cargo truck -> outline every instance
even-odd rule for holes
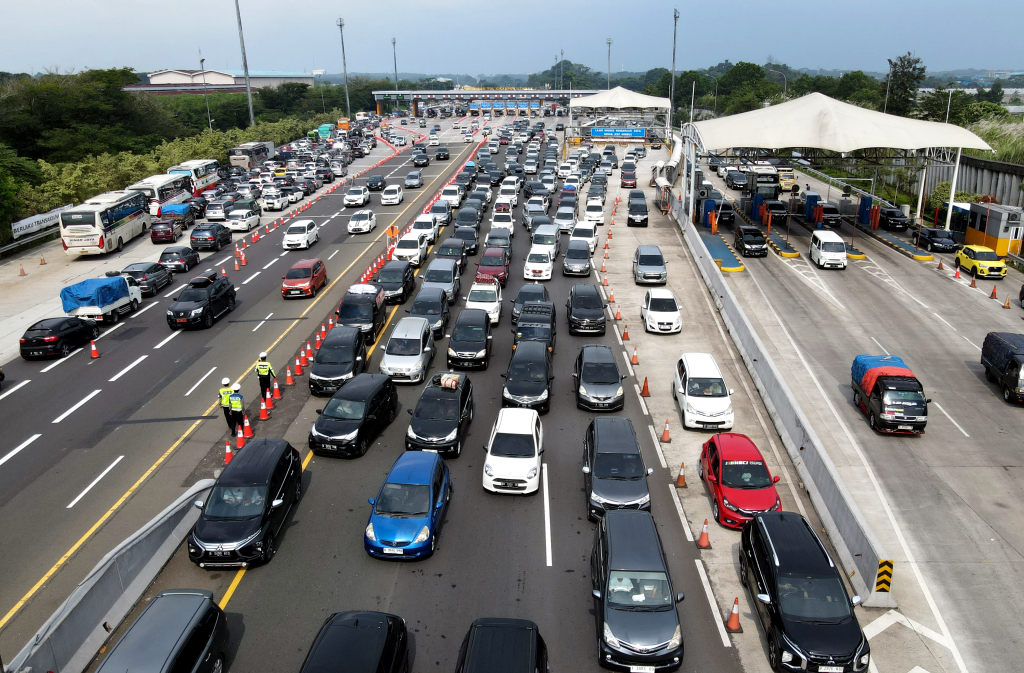
[[[983,344],[981,362],[985,369],[986,378],[1000,387],[1005,402],[1019,402],[1024,401],[1024,354],[1024,334],[991,332],[986,335]]]
[[[854,405],[868,417],[870,426],[878,432],[896,434],[924,434],[927,421],[927,405],[932,401],[925,397],[922,384],[898,355],[871,355],[861,354],[854,358],[851,370]]]
[[[141,302],[141,290],[136,280],[130,276],[111,271],[107,277],[82,281],[61,289],[60,296],[65,313],[70,316],[116,324],[122,315],[137,310]]]

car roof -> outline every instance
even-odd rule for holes
[[[595,450],[599,453],[640,453],[634,429],[630,419],[616,416],[596,417],[592,423],[595,441]]]
[[[253,440],[248,443],[245,451],[239,451],[238,455],[226,466],[217,480],[217,485],[242,485],[266,483],[282,454],[291,447],[285,439],[263,438]]]
[[[550,252],[547,245],[535,245],[530,248],[527,254],[529,255],[536,254],[542,254],[550,258],[551,253]]]
[[[720,377],[722,376],[719,368],[712,355],[707,353],[684,353],[680,356],[685,361],[687,373],[691,377]]]
[[[753,233],[762,234],[761,230],[757,227],[752,225],[741,225],[737,228],[743,233]]]
[[[420,338],[425,331],[429,328],[429,322],[424,318],[408,316],[401,319],[395,327],[390,338]]]
[[[440,458],[436,453],[417,451],[406,451],[398,457],[387,476],[385,482],[430,485],[434,466]]]
[[[602,344],[588,344],[581,347],[581,351],[583,355],[583,360],[591,362],[615,362],[614,356],[609,346]]]
[[[766,546],[769,552],[773,552],[778,561],[778,567],[787,574],[809,576],[827,574],[832,575],[836,574],[835,565],[804,517],[794,512],[763,512],[755,516],[767,532],[770,543]]]
[[[637,248],[637,253],[645,255],[655,255],[653,254],[662,255],[661,251],[659,247],[655,245],[639,245]]]
[[[589,294],[598,295],[597,287],[591,284],[583,283],[574,284],[570,291],[574,294]]]
[[[547,362],[548,345],[538,341],[528,341],[520,344],[513,353],[510,363],[520,359],[527,359],[538,362]]]
[[[651,298],[674,298],[673,293],[669,290],[665,288],[653,288],[649,290]]]
[[[741,433],[718,433],[712,437],[719,449],[719,454],[723,460],[739,460],[764,461],[763,456],[752,440]]]
[[[994,251],[990,248],[985,246],[977,245],[966,245],[962,247],[977,251],[987,251],[991,252]]]
[[[506,253],[504,248],[498,247],[489,247],[483,250],[482,257],[494,256],[492,257],[504,257]]]
[[[835,242],[843,242],[843,239],[834,231],[821,229],[823,230],[816,230],[813,235],[824,241]]]
[[[68,319],[68,317],[63,317],[46,319],[39,321],[28,328],[29,329],[49,329],[58,326]]]
[[[495,426],[495,431],[507,434],[532,434],[534,421],[539,417],[538,412],[532,409],[508,407],[500,409]],[[539,342],[524,342],[523,346],[530,344],[536,344],[542,349],[546,347]]]
[[[402,260],[392,259],[386,263],[382,268],[381,266],[381,271],[392,268],[396,268],[396,267],[404,269],[412,266],[408,260]]]
[[[640,510],[617,509],[608,511],[605,516],[605,527],[609,558],[608,563],[609,570],[654,571],[667,571],[665,565],[653,517],[651,513]]]
[[[349,611],[334,614],[328,617],[317,636],[301,669],[301,673],[327,673],[337,670],[337,662],[344,661],[345,671],[352,673],[376,673],[384,650],[388,630],[387,617],[399,618],[381,612],[365,611]]]
[[[428,267],[428,271],[436,268],[450,270],[455,268],[457,261],[449,258],[434,258]],[[440,245],[454,245],[463,246],[465,242],[460,239],[454,239],[448,238]]]
[[[460,313],[456,320],[456,325],[464,323],[481,325],[490,320],[485,310],[477,308],[465,308]]]
[[[337,399],[343,399],[359,401],[364,400],[376,391],[378,388],[389,380],[388,375],[368,373],[364,372],[351,379],[335,393],[333,397]]]
[[[357,337],[361,332],[360,328],[339,325],[332,328],[328,333],[322,343],[323,347],[333,346],[350,345],[355,343]]]
[[[427,287],[422,287],[416,296],[413,303],[421,299],[436,301],[441,301],[444,297],[444,291],[441,287],[429,286]]]
[[[310,258],[306,259],[299,260],[292,265],[291,269],[300,268],[311,268],[315,264],[321,261],[320,259],[316,258]]]
[[[557,233],[557,228],[553,225],[541,225],[534,230],[533,234],[535,236],[539,234],[553,234]]]
[[[482,618],[474,621],[470,629],[464,673],[527,673],[536,670],[537,643],[535,636],[538,632],[538,626],[531,621],[505,618]]]
[[[98,670],[118,673],[129,670],[141,673],[158,673],[166,668],[169,658],[176,652],[178,643],[185,638],[192,624],[203,615],[212,602],[213,592],[199,590],[173,590],[163,592],[154,598],[114,647]]]

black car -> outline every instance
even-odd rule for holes
[[[205,217],[206,209],[209,201],[203,196],[198,196],[190,199],[188,201],[195,218],[198,219]]]
[[[215,270],[203,275],[193,278],[178,296],[174,297],[167,311],[166,317],[168,325],[172,330],[193,326],[212,327],[214,320],[227,312],[233,311],[236,300],[235,288],[227,277],[219,276]]]
[[[335,180],[335,176],[333,172],[328,168],[317,168],[314,172],[318,179],[320,179],[322,183],[329,184]]]
[[[589,519],[596,522],[608,511],[615,509],[636,509],[650,511],[651,507],[647,478],[654,470],[645,466],[632,422],[627,418],[615,416],[597,418],[589,425],[585,434],[582,470],[584,477],[584,495]]]
[[[171,272],[186,272],[190,269],[199,264],[200,258],[198,253],[190,247],[176,246],[172,246],[166,248],[162,251],[158,262]]]
[[[475,174],[470,171],[463,171],[458,173],[455,179],[455,184],[462,185],[468,193],[470,187],[475,181]]]
[[[746,187],[748,183],[747,173],[739,171],[730,171],[726,174],[725,183],[728,188],[740,190]]]
[[[645,199],[632,199],[628,205],[628,211],[627,226],[648,226],[649,216],[648,206]]]
[[[924,248],[930,252],[951,252],[957,249],[958,244],[950,232],[940,228],[923,227],[919,231],[917,245]]]
[[[480,225],[482,218],[479,209],[471,206],[463,206],[456,215],[455,222],[457,227],[462,226],[477,229]]]
[[[335,393],[324,408],[317,410],[318,417],[311,428],[308,440],[309,448],[316,454],[325,454],[358,457],[366,453],[372,440],[380,434],[397,416],[398,398],[394,383],[389,376],[382,374],[361,373],[350,380]]]
[[[604,310],[606,305],[596,286],[589,284],[576,284],[571,289],[566,304],[568,325],[570,334],[596,334],[603,335],[606,331],[606,318]]]
[[[420,396],[415,408],[408,410],[412,417],[406,434],[405,447],[407,451],[427,450],[443,454],[447,457],[458,457],[475,413],[475,405],[472,385],[468,376],[464,373],[442,372],[434,374]]]
[[[881,208],[879,214],[879,227],[894,231],[904,231],[908,229],[909,225],[909,220],[899,208]]]
[[[386,187],[387,183],[385,177],[381,175],[371,175],[367,180],[366,186],[369,191],[381,191]]]
[[[524,196],[527,199],[535,195],[547,194],[547,190],[541,182],[535,180],[525,181],[523,189]]]
[[[507,372],[501,375],[505,382],[502,393],[502,406],[523,407],[534,409],[541,413],[545,413],[550,410],[552,381],[554,377],[554,369],[552,363],[552,355],[545,343],[534,341],[524,341],[518,345],[511,358]]]
[[[190,236],[190,246],[193,250],[208,249],[215,251],[219,251],[225,246],[230,246],[232,241],[232,234],[230,229],[223,225],[218,223],[200,223],[195,226]]]
[[[580,239],[571,239],[565,251],[563,258],[562,272],[563,276],[580,276],[589,277],[592,272],[591,252],[587,241]]]
[[[464,241],[465,253],[467,256],[476,254],[478,249],[479,241],[478,231],[476,227],[472,225],[458,225],[458,222],[452,237]]]
[[[545,225],[552,225],[553,223],[550,217],[543,215],[536,215],[531,217],[530,224],[530,229],[531,235],[538,228]]]
[[[416,167],[424,167],[429,166],[429,157],[424,153],[416,153],[412,158],[412,165]]]
[[[828,227],[832,227],[839,228],[842,223],[842,216],[839,210],[835,205],[828,203],[821,203],[822,211],[822,223]]]
[[[549,301],[530,301],[523,305],[518,321],[512,331],[514,336],[513,343],[513,351],[517,349],[520,342],[533,341],[543,343],[551,354],[554,351],[557,331],[556,324],[555,305]]]
[[[439,146],[435,151],[435,160],[448,160],[450,157],[449,153],[449,149],[445,146]]]
[[[387,313],[383,288],[376,285],[361,284],[350,287],[344,296],[336,312],[336,324],[359,328],[363,333],[368,343],[375,343],[379,334],[383,331]]]
[[[805,518],[793,512],[759,512],[743,527],[739,549],[740,574],[750,593],[768,642],[769,665],[775,670],[821,670],[822,665],[845,671],[867,671],[870,659],[870,646],[862,631],[853,609],[861,601],[859,596],[849,597],[838,568]]]
[[[487,173],[489,180],[490,185],[495,186],[500,185],[506,176],[505,171],[501,170],[488,170]]]
[[[735,224],[735,211],[732,204],[728,201],[720,200],[718,204],[717,213],[717,220],[719,224]]]
[[[112,648],[98,668],[96,673],[122,673],[126,671],[154,671],[175,673],[185,670],[196,673],[222,673],[224,669],[228,634],[225,614],[217,604],[211,591],[198,589],[172,589],[163,591],[150,601],[141,614]]]
[[[545,641],[540,635],[538,625],[531,621],[507,618],[480,618],[473,622],[460,648],[455,673],[491,673],[499,671],[503,673],[548,673],[548,653]]]
[[[590,344],[582,347],[575,361],[573,373],[577,408],[593,411],[615,411],[624,409],[624,390],[622,382],[628,375],[620,374],[613,352],[608,345]]]
[[[160,263],[152,262],[138,262],[127,266],[121,270],[121,274],[133,277],[139,285],[142,294],[154,295],[163,287],[170,284],[172,279],[170,271]]]
[[[336,326],[330,330],[315,355],[309,369],[309,388],[312,395],[333,394],[347,381],[366,369],[367,353],[362,331],[356,327]]]
[[[95,322],[74,317],[47,318],[30,326],[20,339],[20,356],[25,359],[51,356],[66,357],[74,350],[84,346],[99,336],[99,329]]]
[[[764,235],[757,226],[744,225],[736,228],[733,246],[735,250],[745,257],[754,256],[767,256],[768,252],[768,246]]]
[[[486,202],[481,198],[476,198],[482,196],[477,192],[471,192],[460,210],[468,208],[475,210],[479,219],[477,221],[477,226],[482,222],[483,214],[486,210]]]
[[[466,242],[460,238],[450,237],[441,242],[436,251],[435,255],[436,259],[451,259],[456,261],[458,265],[460,273],[465,270],[468,252]]]
[[[517,324],[524,305],[528,302],[540,301],[541,302],[550,302],[550,298],[548,293],[546,287],[538,282],[533,282],[535,283],[522,285],[516,297],[511,300],[513,304],[512,308],[511,321],[513,325]]]
[[[468,308],[462,310],[456,320],[451,333],[446,335],[449,340],[447,355],[447,367],[452,368],[469,368],[478,367],[482,369],[487,368],[491,351],[491,344],[492,338],[489,318],[487,312],[482,309],[472,309]]]
[[[428,287],[421,289],[414,299],[411,308],[405,311],[413,317],[420,317],[426,319],[430,324],[436,340],[443,334],[449,319],[449,304],[443,289],[435,287]]]
[[[676,603],[681,602],[685,595],[674,593],[659,535],[651,512],[631,509],[615,509],[607,512],[598,525],[591,557],[592,591],[597,632],[599,662],[602,667],[624,671],[647,667],[660,671],[676,670],[681,666],[684,649]]]
[[[349,611],[333,614],[327,618],[313,642],[299,673],[322,673],[326,671],[337,670],[339,662],[344,662],[345,673],[403,673],[409,670],[409,638],[405,620],[393,614],[369,611]]]
[[[201,568],[244,567],[257,562],[268,563],[276,552],[275,540],[283,529],[288,513],[302,495],[302,465],[298,451],[284,439],[256,439],[249,442],[222,471],[205,502],[200,500],[194,504],[202,511],[186,540],[190,560]]]
[[[385,302],[401,304],[408,298],[415,289],[415,273],[411,263],[405,260],[397,260],[393,259],[385,264],[378,272],[374,279],[374,283],[384,288]]]

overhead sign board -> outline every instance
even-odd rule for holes
[[[503,101],[495,101],[493,107],[496,109],[502,109],[506,106],[505,105]]]
[[[646,137],[646,128],[616,127],[607,127],[595,128],[590,128],[590,136],[596,138],[639,138],[641,139]]]
[[[479,106],[478,103],[472,102],[469,104],[469,108],[472,109],[478,109]]]
[[[491,109],[492,105],[492,103],[488,101],[485,101],[480,103],[480,107],[483,109]]]
[[[540,106],[540,102],[538,101],[531,101],[530,103],[530,107],[533,108],[539,108]]]
[[[528,102],[526,101],[522,101],[518,102],[518,108],[521,109],[527,109],[528,107]]]

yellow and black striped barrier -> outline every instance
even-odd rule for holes
[[[876,581],[875,592],[890,592],[894,562],[891,560],[879,560]]]

